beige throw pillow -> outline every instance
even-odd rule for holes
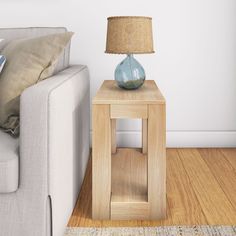
[[[26,88],[52,75],[59,57],[63,50],[69,42],[73,34],[72,32],[49,35],[37,38],[13,40],[0,52],[8,59],[0,76],[0,127],[5,131],[15,136],[19,135],[19,115],[20,95]]]

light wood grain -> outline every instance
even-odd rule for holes
[[[147,202],[111,202],[111,219],[114,220],[145,220],[149,218],[149,203]]]
[[[116,119],[111,119],[111,152],[112,154],[116,153],[117,144],[116,141]]]
[[[145,155],[147,152],[147,150],[148,146],[147,148],[148,140],[148,120],[146,119],[142,119],[142,151]]]
[[[148,122],[148,201],[150,205],[150,219],[158,219],[166,217],[166,145],[166,133],[165,108],[165,104],[162,105],[149,105],[148,111],[149,115]]]
[[[165,103],[165,99],[156,85],[154,80],[146,80],[143,86],[136,90],[126,90],[119,88],[114,80],[105,80],[96,95],[93,99],[93,104],[146,104],[163,104]]]
[[[209,224],[232,224],[236,222],[236,212],[234,208],[230,202],[210,169],[204,161],[201,156],[198,150],[192,149],[182,149],[178,150],[179,154],[180,154],[180,158],[188,175],[197,198],[201,208],[204,213]]]
[[[92,157],[93,179],[92,180],[92,207],[93,211],[92,213],[93,219],[110,219],[110,206],[111,184],[111,131],[110,114],[110,110],[108,105],[93,105],[92,117],[93,131],[93,135],[92,140],[93,144]]]
[[[116,154],[112,155],[112,191],[111,202],[147,202],[147,157],[141,153],[141,149],[122,148],[118,148]]]
[[[199,151],[203,159],[211,170],[215,178],[221,187],[222,188],[224,188],[224,192],[233,206],[235,210],[235,215],[236,213],[236,171],[235,171],[233,166],[227,161],[226,160],[224,156],[222,156],[220,149],[214,149],[216,148],[212,149],[199,149]]]
[[[132,203],[139,202],[148,202],[150,206],[149,211],[149,215],[150,219],[159,219],[166,215],[166,193],[165,172],[166,164],[165,141],[165,100],[158,88],[154,80],[146,81],[142,87],[136,90],[129,91],[121,89],[117,86],[115,81],[104,81],[102,85],[93,100],[94,111],[93,125],[93,129],[96,129],[93,140],[94,149],[93,156],[96,160],[93,165],[93,170],[95,173],[93,176],[93,185],[104,184],[100,190],[103,193],[98,194],[98,187],[93,187],[93,195],[96,194],[93,198],[93,216],[96,219],[108,219],[107,209],[111,206],[106,202],[110,196],[108,192],[110,187],[110,181],[105,181],[105,175],[108,179],[110,175],[110,163],[109,158],[114,160],[112,165],[112,169],[117,166],[117,170],[112,171],[112,186],[111,203],[115,202],[119,202],[118,206],[114,203],[116,211],[120,218],[122,209],[125,209],[124,214],[127,219],[128,209],[137,212],[137,206]],[[148,171],[146,156],[141,156],[140,161],[132,154],[136,152],[125,151],[128,153],[127,157],[122,159],[117,153],[116,158],[111,157],[111,153],[115,153],[116,149],[115,141],[115,125],[114,120],[109,121],[109,119],[124,119],[122,118],[141,119],[145,119],[143,127],[143,152],[148,154]],[[139,192],[143,190],[143,180],[145,180],[145,184],[149,188],[145,187],[145,194]],[[105,196],[104,203],[100,204],[102,196]],[[132,220],[136,213],[130,211]],[[99,175],[99,171],[103,171],[108,168],[109,170]],[[130,203],[132,207],[126,208],[125,206]],[[98,130],[101,134],[101,140],[99,140]],[[103,208],[106,213],[99,213]],[[109,124],[109,128],[105,128],[105,124]],[[144,161],[143,167],[138,166]],[[138,157],[143,154],[139,151]],[[110,155],[108,152],[108,146],[110,149]],[[101,119],[96,123],[97,118]],[[104,186],[109,184],[109,188]],[[112,216],[117,217],[116,213]],[[106,114],[109,110],[109,115]],[[122,208],[122,201],[124,205]]]
[[[221,152],[232,166],[233,166],[235,171],[236,171],[236,154],[235,149],[225,148],[220,149]]]
[[[127,104],[123,105],[117,104],[115,105],[111,105],[110,108],[110,113],[111,111],[110,117],[113,119],[117,119],[121,118],[121,119],[125,118],[132,119],[138,119],[138,118],[142,119],[146,119],[148,116],[147,109],[147,105],[141,105],[131,104],[133,105]]]
[[[218,176],[225,175],[226,180],[230,177],[226,171],[224,171],[224,163],[222,169],[213,170],[213,166],[208,166],[206,171],[198,162],[194,162],[193,167],[197,170],[196,174],[192,174],[190,167],[187,172],[183,167],[183,163],[192,162],[193,156],[184,155],[180,154],[186,149],[181,149],[180,153],[177,149],[167,149],[167,197],[168,201],[167,208],[167,218],[163,220],[152,221],[144,220],[92,220],[91,216],[92,196],[92,176],[91,159],[90,159],[81,191],[75,208],[67,226],[76,227],[136,227],[174,225],[236,225],[235,212],[229,211],[223,216],[214,210],[212,212],[211,208],[219,208],[219,211],[224,210],[230,202],[226,195],[227,191],[224,186],[214,184],[214,188],[221,189],[221,195],[216,195],[207,189],[209,179],[204,177],[204,181],[201,181],[202,177],[206,175],[206,173],[213,173],[215,170]],[[227,162],[231,164],[225,157],[225,154],[229,154],[229,158],[234,161],[236,156],[236,149],[220,149],[222,156],[222,162]],[[203,207],[197,199],[203,195],[203,202],[207,198],[208,207]],[[211,178],[215,179],[215,175],[211,174]],[[200,184],[192,183],[200,180]],[[194,152],[199,149],[190,149]],[[204,211],[205,212],[209,221],[207,221]],[[211,149],[209,151],[207,155],[210,155]],[[217,200],[211,199],[215,196]],[[214,154],[210,158],[214,159]],[[197,196],[196,192],[201,192]],[[227,221],[228,218],[233,219]]]
[[[184,224],[187,225],[197,225],[206,224],[206,219],[204,214],[202,210],[199,206],[199,202],[191,185],[191,182],[186,172],[176,149],[167,149],[167,197],[169,206],[171,210],[171,218],[174,223],[178,225]]]

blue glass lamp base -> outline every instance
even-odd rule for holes
[[[131,90],[136,89],[142,86],[145,80],[145,72],[143,68],[139,62],[134,58],[132,54],[128,54],[126,58],[116,67],[115,74],[115,79],[119,87],[125,89]]]

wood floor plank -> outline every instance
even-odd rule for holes
[[[236,214],[236,173],[232,165],[225,158],[225,157],[220,150],[221,149],[199,149],[199,151],[202,157],[207,164],[213,174],[215,178],[218,182],[226,195],[231,203],[234,207],[235,211],[235,216]]]
[[[226,158],[234,168],[235,172],[236,170],[236,149],[234,148],[235,149],[231,148],[222,148],[224,149],[220,149],[220,150],[224,155]]]
[[[189,179],[181,161],[176,149],[168,149],[167,152],[167,192],[168,200],[171,211],[171,216],[173,224],[178,225],[199,225],[208,223],[203,212],[201,208],[199,208],[199,203],[192,187]]]
[[[167,219],[159,221],[143,221],[139,220],[121,221],[116,220],[114,221],[109,220],[99,221],[95,221],[91,219],[91,203],[92,199],[91,182],[92,177],[91,156],[89,161],[83,185],[76,206],[67,226],[76,227],[125,227],[177,225],[189,225],[202,224],[217,225],[222,224],[229,225],[236,224],[234,204],[231,199],[235,195],[234,190],[231,192],[230,187],[233,183],[231,179],[233,175],[231,171],[229,175],[225,169],[230,170],[229,162],[236,171],[236,149],[221,149],[218,151],[225,155],[222,159],[216,155],[214,150],[209,149],[206,159],[204,153],[198,149],[167,149]],[[226,187],[222,187],[226,180],[230,180]]]
[[[231,225],[236,224],[236,214],[235,210],[223,191],[209,168],[202,158],[198,150],[194,149],[177,149],[181,160],[187,173],[198,200],[201,208],[204,213],[209,224],[223,225],[227,224]]]

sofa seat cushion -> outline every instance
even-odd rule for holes
[[[0,194],[3,193],[8,193],[16,191],[18,187],[19,177],[19,139],[14,138],[0,130]]]

